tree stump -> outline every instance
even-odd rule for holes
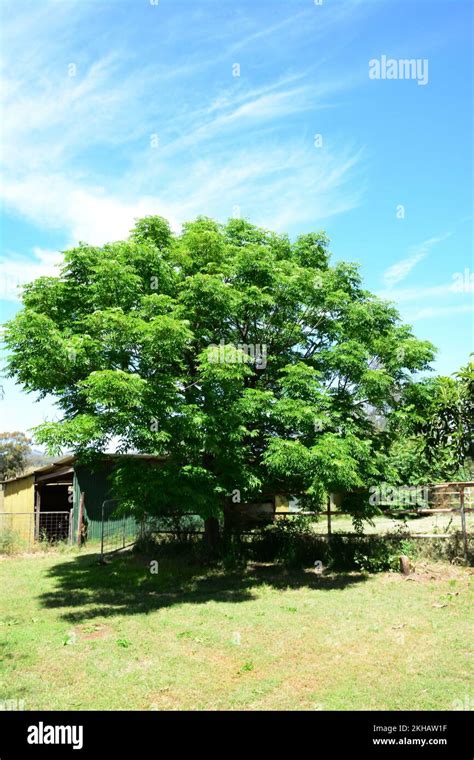
[[[406,555],[402,555],[399,557],[400,571],[403,575],[409,575],[410,573],[410,564],[409,559]]]

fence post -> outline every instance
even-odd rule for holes
[[[101,539],[100,560],[100,564],[104,564],[104,526],[105,522],[104,515],[105,505],[105,501],[102,502],[101,513]]]
[[[74,516],[74,507],[71,507],[71,509],[69,512],[69,516],[68,537],[68,544],[71,545],[73,544],[73,538]]]
[[[465,494],[464,492],[465,486],[461,484],[460,489],[460,508],[461,524],[463,543],[463,549],[464,559],[467,565],[468,561],[468,547],[467,534],[465,512],[464,508],[465,504]]]
[[[82,529],[83,521],[84,501],[85,497],[84,492],[80,492],[79,510],[78,519],[77,538],[77,542],[79,549],[82,544]]]
[[[38,487],[35,491],[35,504],[34,527],[34,541],[39,541],[40,535],[39,536],[40,526],[40,521],[41,499],[41,492]]]
[[[327,530],[328,540],[330,539],[332,534],[331,517],[332,494],[329,494],[328,502],[327,507]]]

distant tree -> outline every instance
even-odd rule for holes
[[[275,492],[300,494],[307,505],[319,506],[326,490],[364,486],[385,477],[389,437],[376,422],[393,408],[414,371],[427,369],[434,353],[433,345],[415,338],[409,326],[401,323],[395,307],[364,290],[356,264],[339,262],[331,266],[327,237],[321,232],[302,235],[294,241],[236,218],[223,225],[205,217],[184,225],[182,234],[173,236],[166,221],[158,216],[139,220],[129,239],[98,248],[83,244],[66,252],[59,277],[42,277],[24,288],[23,308],[5,328],[9,350],[9,374],[30,391],[57,396],[64,420],[40,425],[35,438],[54,452],[66,447],[78,452],[103,451],[109,442],[118,440],[118,451],[167,454],[167,462],[159,469],[127,462],[117,473],[118,490],[139,511],[195,510],[206,518],[219,517],[226,502],[244,501]],[[141,474],[131,470],[145,466]]]
[[[22,432],[14,431],[16,432],[8,432],[0,433],[0,481],[22,473],[26,466],[31,448],[31,440]]]

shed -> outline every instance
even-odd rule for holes
[[[72,542],[87,540],[99,540],[101,535],[102,507],[104,501],[111,499],[111,486],[109,477],[120,455],[103,454],[93,465],[86,465],[78,462],[74,455],[65,456],[32,471],[2,482],[3,500],[3,510],[0,514],[0,530],[12,530],[23,540],[29,542],[42,537],[52,540],[63,540],[68,539]],[[129,455],[143,458],[161,461],[162,457],[150,455]],[[107,515],[109,522],[114,523],[110,518],[111,508]]]

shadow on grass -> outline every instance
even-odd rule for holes
[[[318,575],[310,570],[298,570],[288,571],[275,565],[253,565],[244,570],[230,571],[214,568],[206,568],[182,558],[159,558],[158,574],[151,573],[150,564],[155,558],[126,553],[116,557],[104,566],[99,564],[97,555],[89,554],[56,564],[49,570],[49,575],[54,581],[54,590],[39,596],[42,607],[62,609],[61,617],[68,622],[77,623],[99,617],[140,614],[146,614],[180,604],[202,604],[210,601],[240,603],[256,598],[256,592],[262,585],[281,590],[305,588],[317,590],[342,589],[366,581],[367,575],[354,573],[346,574]]]

